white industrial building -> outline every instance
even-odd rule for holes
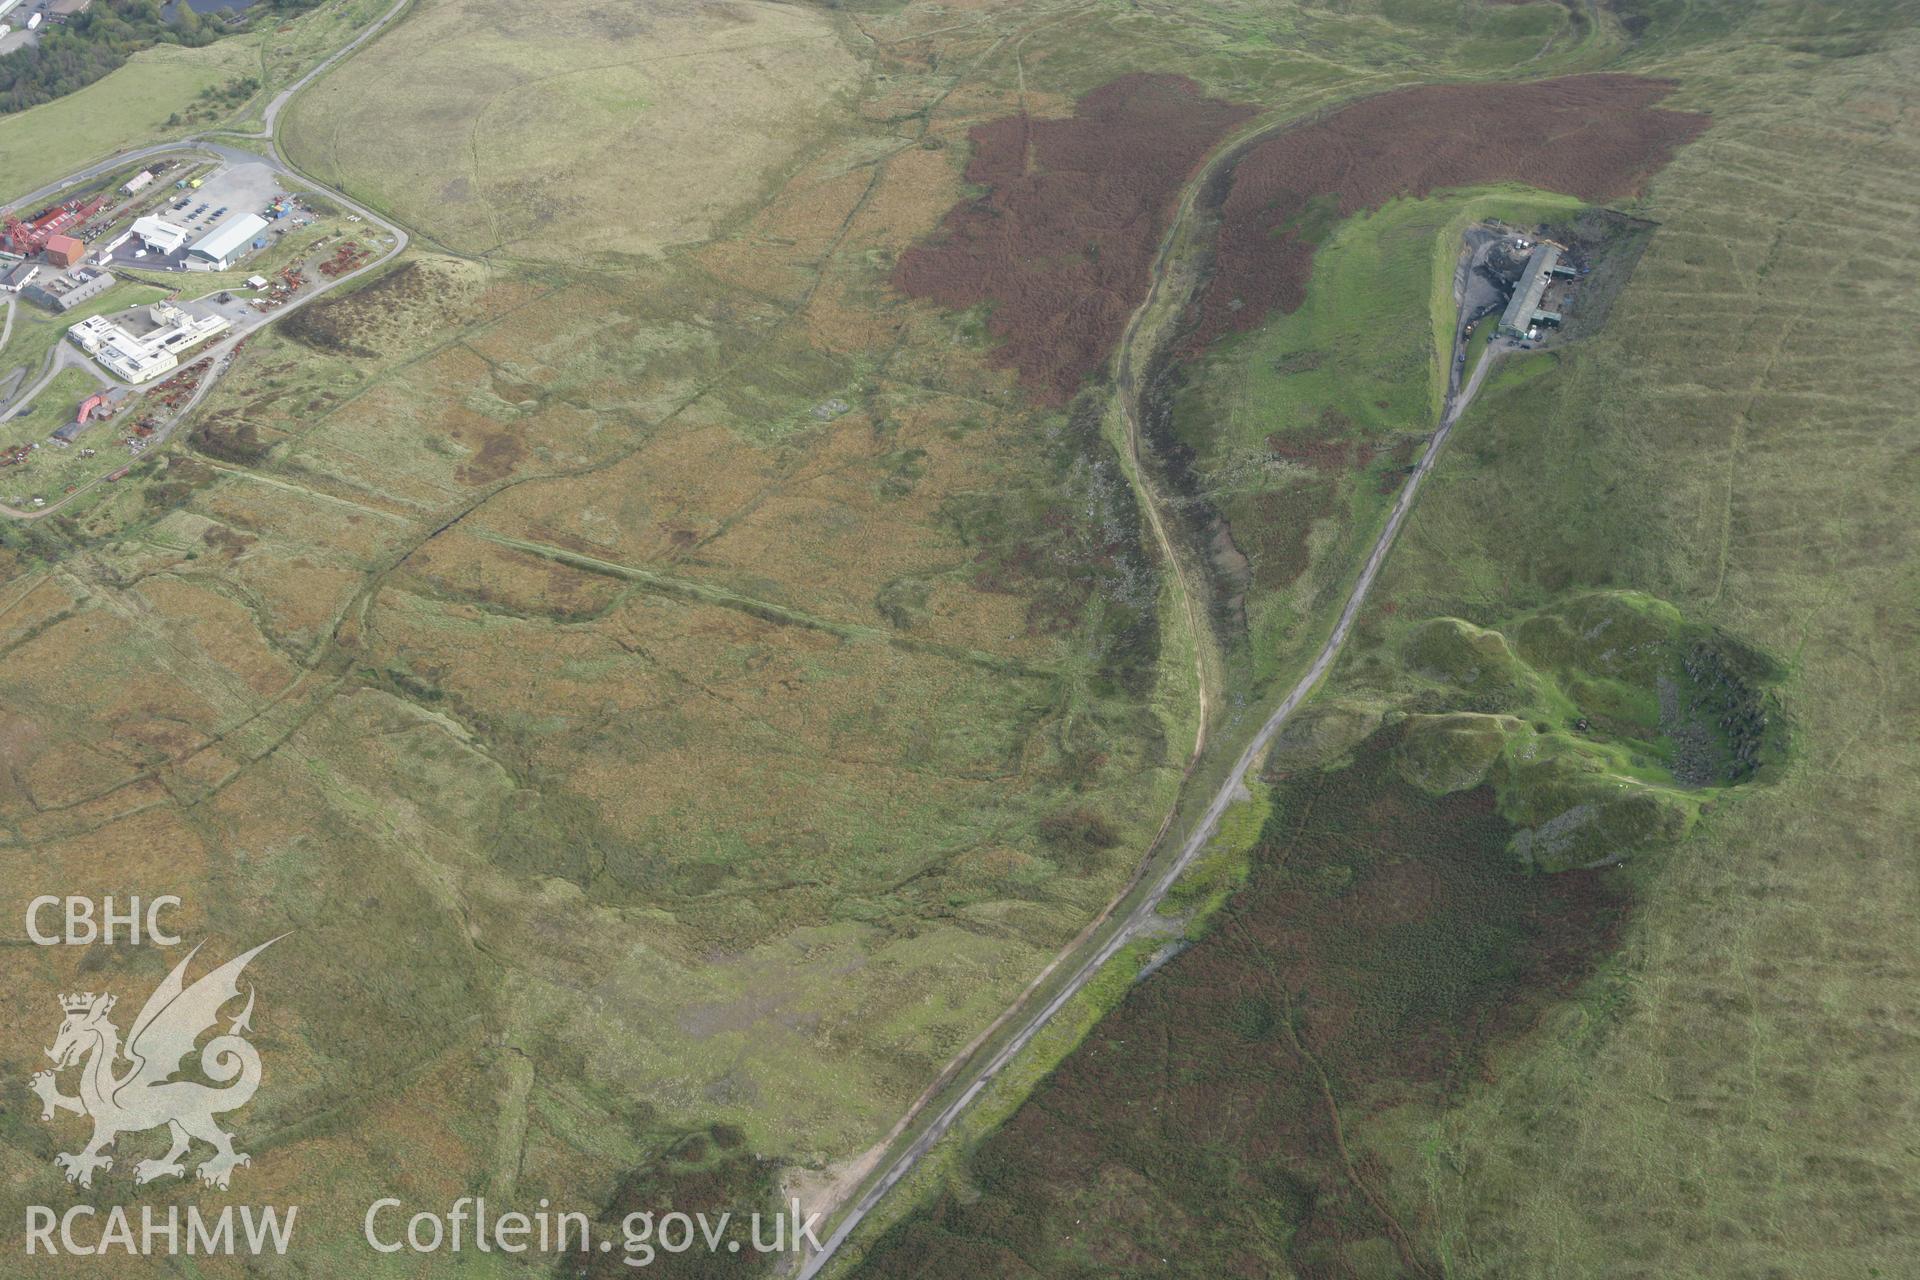
[[[130,196],[152,183],[154,175],[150,170],[142,170],[123,184],[120,189],[123,195]]]
[[[144,309],[151,328],[137,334],[115,320],[102,316],[91,317],[69,328],[70,339],[114,374],[130,383],[147,382],[176,368],[180,354],[231,327],[228,319],[220,314],[194,315],[170,303],[161,302]]]
[[[222,225],[200,239],[189,249],[185,265],[190,269],[209,270],[226,270],[248,252],[254,238],[267,230],[268,222],[257,214],[245,214]]]
[[[165,255],[172,255],[186,242],[190,235],[188,229],[155,216],[149,215],[136,219],[132,227],[133,234],[139,237],[148,250]]]

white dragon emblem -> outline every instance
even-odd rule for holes
[[[250,1163],[250,1156],[234,1151],[232,1136],[215,1125],[214,1117],[247,1104],[262,1079],[259,1052],[244,1038],[255,1001],[250,987],[245,1007],[224,1033],[209,1040],[200,1053],[200,1070],[224,1088],[173,1078],[201,1035],[217,1023],[220,1008],[239,995],[238,975],[277,938],[253,948],[186,986],[184,972],[200,948],[196,946],[155,989],[134,1021],[123,1051],[117,1026],[107,1018],[117,1001],[112,995],[76,994],[59,998],[65,1017],[49,1054],[55,1069],[34,1074],[29,1085],[43,1102],[42,1121],[63,1110],[91,1117],[96,1128],[83,1150],[54,1157],[69,1182],[90,1188],[95,1170],[112,1170],[112,1157],[102,1154],[120,1134],[168,1126],[173,1145],[163,1158],[137,1161],[134,1170],[136,1184],[185,1173],[181,1160],[194,1138],[214,1146],[215,1152],[197,1167],[201,1182],[227,1190],[233,1169]],[[78,1097],[61,1094],[56,1073],[83,1062]],[[122,1074],[115,1071],[122,1056],[132,1064]]]

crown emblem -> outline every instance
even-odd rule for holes
[[[179,961],[147,999],[122,1046],[119,1028],[108,1018],[118,999],[112,993],[64,992],[57,995],[64,1017],[53,1046],[44,1051],[53,1067],[32,1074],[28,1087],[41,1099],[41,1121],[51,1121],[62,1111],[91,1118],[94,1134],[79,1151],[58,1153],[54,1161],[69,1183],[87,1189],[98,1172],[112,1170],[115,1157],[105,1154],[118,1135],[167,1127],[175,1142],[165,1157],[137,1161],[132,1171],[135,1184],[187,1174],[182,1159],[194,1141],[212,1145],[215,1153],[200,1163],[196,1174],[203,1184],[227,1191],[234,1171],[251,1163],[248,1155],[233,1148],[233,1135],[218,1127],[215,1117],[248,1105],[261,1081],[261,1056],[246,1036],[254,1003],[251,987],[245,989],[246,1007],[219,1032],[223,1008],[243,995],[241,979],[247,965],[272,942],[250,949],[188,984],[185,977],[199,946]],[[208,1031],[214,1034],[198,1051],[198,1073],[215,1084],[173,1079]],[[79,1096],[63,1094],[57,1077],[70,1069],[82,1075]]]

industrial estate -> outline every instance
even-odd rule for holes
[[[288,305],[374,261],[374,250],[349,234],[357,215],[344,215],[325,228],[311,199],[286,189],[273,165],[236,154],[214,156],[189,149],[91,180],[91,191],[61,197],[25,213],[0,214],[0,294],[47,313],[64,338],[36,381],[23,369],[0,381],[0,464],[9,482],[0,496],[30,510],[44,510],[79,491],[84,483],[125,478],[93,447],[63,456],[96,464],[52,468],[61,485],[53,494],[32,491],[47,449],[65,451],[92,425],[114,419],[124,430],[117,443],[127,457],[139,459],[197,397],[209,365],[199,354],[216,338],[238,340]],[[68,413],[49,418],[42,402],[65,390]],[[15,423],[41,423],[39,438],[25,438]],[[79,387],[60,376],[65,371],[85,376]]]

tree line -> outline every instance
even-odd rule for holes
[[[254,14],[263,12],[277,17],[316,6],[322,0],[257,0],[244,19],[225,9],[209,15],[198,14],[185,3],[164,3],[160,0],[101,0],[62,24],[42,24],[37,42],[0,57],[0,114],[27,109],[83,88],[124,64],[132,54],[162,43],[198,47],[245,28]]]

